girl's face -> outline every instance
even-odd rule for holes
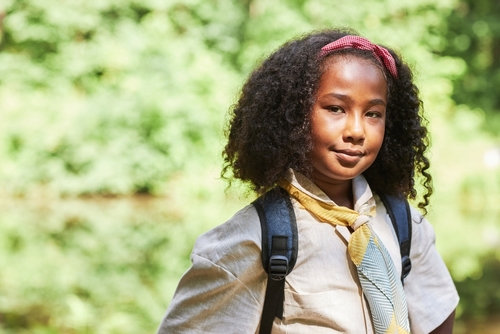
[[[321,78],[314,105],[311,114],[311,127],[313,148],[311,152],[311,159],[313,167],[313,176],[316,182],[334,185],[350,180],[364,172],[375,160],[383,142],[385,127],[387,99],[387,83],[382,70],[370,61],[353,56],[338,56],[328,61],[327,68]]]

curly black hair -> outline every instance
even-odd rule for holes
[[[286,43],[268,57],[249,77],[242,89],[238,102],[231,108],[226,131],[228,141],[223,152],[224,163],[221,176],[227,180],[238,179],[251,185],[251,189],[261,194],[274,186],[290,167],[309,177],[313,174],[309,156],[312,148],[312,142],[310,130],[310,115],[320,79],[326,68],[328,59],[340,54],[350,55],[369,60],[381,67],[386,76],[388,84],[388,101],[386,111],[386,127],[384,139],[381,149],[375,161],[363,174],[374,191],[390,194],[403,193],[407,198],[415,199],[417,195],[415,184],[416,179],[420,181],[425,191],[418,206],[426,212],[425,208],[433,191],[432,186],[432,176],[428,173],[429,161],[424,155],[429,145],[426,121],[422,114],[422,103],[419,97],[419,92],[413,81],[412,71],[396,52],[386,47],[395,59],[398,75],[395,79],[380,63],[370,51],[349,48],[335,51],[324,57],[318,57],[322,47],[346,35],[359,35],[354,31],[347,28],[314,32]]]

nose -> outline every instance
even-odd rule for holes
[[[365,138],[365,131],[364,124],[362,116],[356,114],[351,114],[347,116],[343,137],[346,142],[357,143],[362,143]]]

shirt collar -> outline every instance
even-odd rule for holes
[[[363,175],[359,175],[352,180],[354,206],[354,210],[362,214],[369,212],[371,208],[375,205],[375,200],[372,192],[364,176]],[[300,190],[312,197],[323,202],[336,205],[320,188],[304,175],[290,168],[286,173],[285,177],[289,182]]]

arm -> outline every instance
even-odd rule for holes
[[[455,310],[453,310],[453,311],[449,316],[443,323],[430,333],[431,334],[450,334],[453,332],[453,328],[455,316]]]

